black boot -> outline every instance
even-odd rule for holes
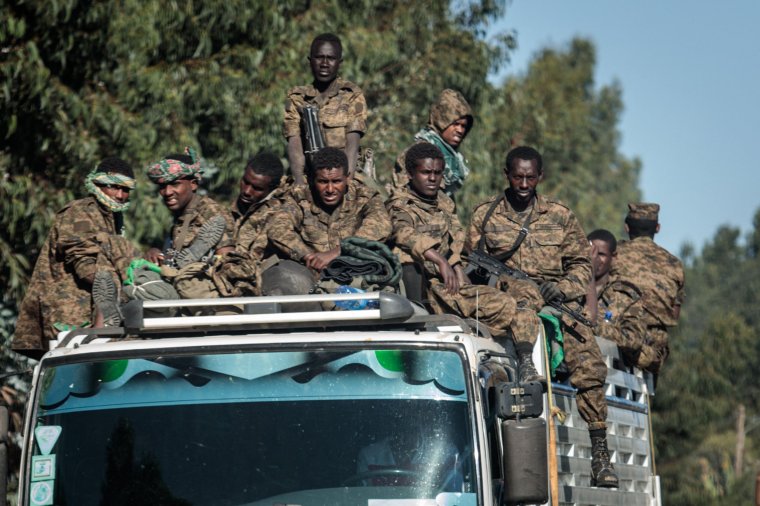
[[[607,441],[606,437],[591,437],[592,447],[591,482],[592,486],[607,488],[618,488],[618,478],[611,462],[607,445]]]
[[[92,296],[95,307],[102,313],[103,319],[104,326],[119,326],[122,321],[122,316],[119,307],[119,297],[118,290],[111,273],[104,271],[97,271],[95,274],[92,289]]]
[[[538,373],[532,359],[532,353],[522,352],[518,356],[519,378],[520,383],[538,382],[545,386],[546,383],[546,378]]]
[[[212,218],[201,226],[195,238],[191,244],[176,254],[175,259],[178,268],[182,268],[191,263],[201,261],[204,255],[210,251],[220,240],[223,236],[227,224],[223,216],[217,215]]]

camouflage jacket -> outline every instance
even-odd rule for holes
[[[274,249],[269,243],[266,227],[270,218],[282,204],[282,200],[287,188],[281,185],[268,194],[265,198],[249,207],[245,213],[241,213],[236,202],[232,205],[232,215],[235,225],[234,239],[236,246],[236,251],[249,254],[252,259],[260,261],[276,253]]]
[[[598,322],[595,333],[614,342],[625,349],[632,350],[638,350],[645,341],[646,335],[646,327],[643,321],[644,309],[641,290],[633,284],[623,281],[609,279],[601,289],[597,288],[598,308]]]
[[[40,356],[47,348],[47,341],[56,337],[58,331],[70,326],[80,327],[92,320],[91,282],[100,260],[105,255],[111,257],[116,253],[110,250],[110,238],[121,233],[116,224],[114,214],[106,210],[92,196],[70,202],[57,213],[53,224],[43,245],[33,271],[28,289],[20,308],[12,348],[26,354],[25,350],[38,350]]]
[[[505,262],[507,266],[524,272],[537,282],[548,281],[557,282],[567,300],[575,300],[584,296],[591,277],[592,270],[588,242],[580,224],[571,210],[561,202],[538,194],[529,225],[529,233],[513,256]],[[515,244],[520,230],[530,210],[518,214],[501,194],[475,207],[467,234],[466,251],[477,249],[481,236],[485,235],[485,250],[492,255],[498,256],[506,252]],[[489,208],[497,197],[501,201],[483,229],[483,220]]]
[[[338,77],[333,82],[323,95],[312,85],[308,85],[291,88],[288,92],[285,107],[283,130],[283,135],[287,138],[301,135],[301,122],[300,109],[306,104],[316,104],[319,108],[319,118],[327,146],[344,149],[346,145],[346,135],[351,132],[357,132],[362,136],[366,130],[367,110],[366,101],[362,91],[357,85]]]
[[[272,216],[267,232],[270,241],[288,258],[299,261],[306,255],[313,252],[325,252],[340,246],[340,240],[353,236],[383,242],[387,239],[391,231],[391,222],[380,195],[369,187],[352,180],[341,204],[329,214],[315,204],[309,187],[302,185],[292,187],[285,197],[282,205]]]
[[[214,216],[220,215],[224,216],[227,222],[227,226],[221,239],[215,249],[234,245],[234,224],[230,212],[208,196],[196,194],[180,215],[175,217],[170,234],[172,249],[179,251],[192,243],[201,227]]]
[[[429,277],[439,277],[438,269],[434,263],[424,258],[424,253],[432,247],[454,266],[462,261],[461,255],[464,239],[464,230],[457,216],[454,202],[439,189],[437,200],[425,200],[407,187],[394,188],[394,193],[386,204],[393,226],[392,241],[402,263],[416,263],[423,265]]]
[[[650,237],[639,237],[632,240],[619,242],[617,250],[617,256],[611,275],[615,278],[634,283],[642,289],[644,296],[644,306],[650,318],[648,325],[671,327],[677,325],[675,307],[683,304],[684,298],[684,273],[682,264],[679,259],[657,244]]]

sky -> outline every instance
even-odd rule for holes
[[[505,17],[491,27],[491,31],[516,30],[518,48],[511,56],[511,61],[493,80],[498,83],[506,76],[524,73],[534,55],[544,47],[565,48],[575,35],[591,39],[597,48],[596,88],[618,81],[622,86],[625,108],[619,127],[622,134],[621,152],[628,157],[639,157],[643,164],[639,185],[644,201],[660,203],[661,230],[654,240],[677,255],[687,241],[700,250],[722,224],[739,227],[744,235],[751,230],[753,217],[760,204],[760,163],[757,155],[760,133],[760,0],[512,0],[507,6]]]

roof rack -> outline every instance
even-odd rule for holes
[[[58,347],[69,347],[89,343],[96,339],[104,338],[109,340],[127,337],[171,337],[222,332],[232,333],[269,330],[318,329],[360,327],[402,327],[406,330],[418,330],[448,332],[461,332],[490,337],[485,327],[472,320],[466,320],[453,315],[430,315],[422,308],[400,295],[387,292],[367,292],[368,293],[298,295],[149,301],[131,301],[122,307],[124,322],[122,327],[88,328],[71,331],[61,338]],[[322,303],[343,302],[375,301],[376,309],[338,310],[323,310]],[[206,312],[235,310],[233,314],[211,314],[199,316],[149,316],[163,310],[177,311],[184,308],[195,308]]]

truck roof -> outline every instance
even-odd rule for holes
[[[444,344],[469,341],[475,352],[485,350],[502,354],[504,349],[491,338],[484,326],[473,320],[466,320],[450,315],[429,315],[402,296],[382,291],[357,294],[333,294],[154,301],[132,301],[123,309],[125,319],[123,327],[88,328],[61,333],[58,340],[52,343],[53,350],[46,355],[46,359],[71,356],[144,350],[177,349],[204,346],[222,348],[256,344],[329,343],[383,342]],[[161,310],[181,311],[190,308],[213,313],[215,308],[229,309],[234,305],[238,314],[209,314],[198,316],[149,317],[149,313]],[[335,302],[373,301],[369,308],[354,310],[335,310]],[[292,311],[293,306],[301,307],[305,303],[319,303],[318,310]]]

